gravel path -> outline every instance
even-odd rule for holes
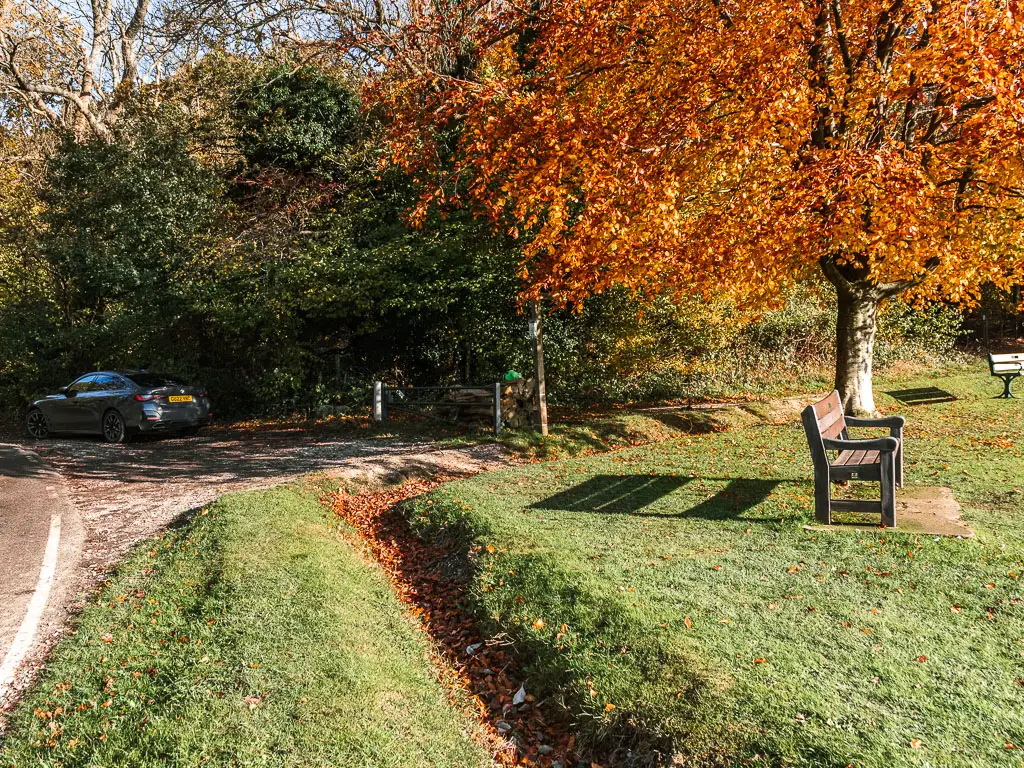
[[[100,578],[136,543],[163,528],[184,512],[205,505],[222,493],[272,486],[317,471],[341,477],[386,478],[425,472],[472,474],[505,463],[501,447],[490,445],[441,450],[430,442],[309,432],[297,428],[248,431],[214,430],[191,438],[169,437],[111,445],[89,438],[54,439],[26,444],[63,477],[70,498],[82,517],[86,533],[82,565]]]

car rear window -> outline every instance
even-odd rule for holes
[[[129,379],[139,386],[145,388],[154,388],[172,386],[186,386],[187,382],[181,378],[163,374],[151,373],[139,373],[127,375]]]

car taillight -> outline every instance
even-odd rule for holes
[[[203,398],[207,398],[209,397],[208,393],[204,392],[203,392],[198,395],[198,396]]]
[[[136,401],[143,402],[151,401],[157,399],[158,396],[154,394],[137,394],[133,397]]]

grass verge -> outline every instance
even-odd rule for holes
[[[481,622],[509,636],[527,660],[527,689],[563,699],[595,753],[626,764],[853,766],[1019,766],[1024,745],[1024,462],[1021,402],[990,399],[997,389],[983,373],[878,384],[880,407],[907,415],[907,476],[909,484],[950,485],[978,536],[975,540],[936,539],[874,529],[824,534],[802,530],[811,519],[810,465],[804,435],[796,423],[714,432],[598,456],[511,468],[443,486],[411,507],[410,518],[425,536],[459,533],[476,572],[469,595]]]
[[[186,765],[408,767],[460,768],[489,765],[489,756],[473,739],[474,720],[451,705],[431,671],[426,640],[404,613],[381,571],[368,565],[325,518],[315,488],[292,486],[269,491],[230,495],[141,548],[81,614],[74,632],[57,647],[42,678],[10,715],[6,738],[0,749],[0,765],[129,766]]]

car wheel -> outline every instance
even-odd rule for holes
[[[111,409],[104,414],[102,425],[102,433],[105,441],[109,443],[121,443],[126,440],[127,432],[125,422],[120,413]]]
[[[37,409],[33,409],[27,414],[26,421],[27,430],[34,439],[46,439],[49,435],[49,423],[47,418],[41,410]]]

